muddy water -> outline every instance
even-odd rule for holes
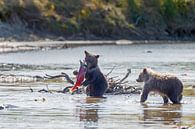
[[[100,67],[105,74],[115,66],[116,67],[111,76],[117,76],[122,77],[126,73],[126,69],[130,68],[132,69],[132,73],[127,80],[129,81],[130,85],[137,85],[141,86],[142,84],[136,83],[135,80],[140,70],[144,67],[150,67],[161,72],[170,72],[175,74],[185,83],[185,93],[181,105],[163,105],[162,100],[158,95],[150,95],[147,103],[143,105],[139,103],[139,95],[106,95],[104,99],[88,98],[83,94],[79,95],[75,95],[56,93],[44,93],[32,92],[29,90],[29,86],[35,91],[39,90],[47,86],[51,89],[61,90],[65,86],[70,85],[64,82],[47,82],[21,83],[1,83],[0,86],[0,113],[0,128],[16,128],[21,129],[32,128],[41,129],[45,128],[50,129],[68,128],[83,129],[105,129],[134,128],[141,129],[174,128],[178,128],[181,126],[195,127],[195,90],[188,86],[195,85],[195,44],[160,44],[152,45],[135,45],[83,47],[70,49],[46,51],[26,52],[20,53],[0,54],[0,66],[1,74],[30,75],[30,76],[37,75],[43,76],[45,73],[54,75],[65,72],[72,76],[72,71],[77,68],[79,64],[79,60],[84,58],[84,50],[100,54]]]

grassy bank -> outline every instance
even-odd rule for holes
[[[41,32],[64,37],[70,39],[139,39],[185,39],[195,39],[195,0],[70,0],[1,0],[0,3],[0,18],[1,22],[9,23],[14,26],[15,25],[21,24],[36,34]]]

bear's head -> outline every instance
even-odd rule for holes
[[[87,65],[87,69],[88,67],[89,69],[97,67],[98,63],[98,61],[99,55],[95,55],[88,53],[90,52],[85,51],[85,61]]]
[[[150,75],[149,74],[149,69],[145,68],[144,68],[139,75],[138,79],[135,80],[138,82],[144,82],[148,81]]]

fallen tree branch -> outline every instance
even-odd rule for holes
[[[62,72],[61,74],[64,75],[65,79],[66,77],[67,82],[69,82],[69,83],[74,85],[74,81],[65,73]]]
[[[108,88],[106,92],[106,94],[110,94],[114,95],[119,94],[137,94],[141,93],[142,88],[140,88],[132,86],[129,85],[129,81],[126,80],[130,74],[131,73],[131,69],[127,69],[127,72],[123,78],[121,79],[117,76],[109,77],[109,76],[113,71],[115,67],[115,66],[104,76],[106,76],[108,83]],[[74,85],[74,81],[65,73],[62,72],[60,75],[51,76],[51,75],[46,74],[46,78],[49,79],[53,79],[61,77],[65,77],[65,78],[67,81],[69,83],[73,85]],[[61,91],[55,91],[61,93],[65,93],[69,92],[69,88],[73,87],[72,86],[68,86],[66,87]],[[74,93],[76,94],[83,93],[83,92],[82,88],[77,89]],[[51,90],[47,89],[49,90],[42,89],[42,90],[39,91],[42,92],[48,92]]]
[[[121,83],[130,75],[131,71],[131,69],[127,69],[127,75],[126,73],[125,77],[124,77],[118,82]]]
[[[112,73],[116,66],[114,66],[105,76],[107,77],[108,76]]]
[[[67,82],[74,85],[74,81],[65,73],[62,72],[60,75],[56,75],[54,76],[46,74],[45,78],[48,79],[54,79],[58,78],[63,77],[65,78]]]

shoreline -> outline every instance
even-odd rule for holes
[[[77,40],[71,41],[73,40],[69,40],[65,41],[30,41],[24,42],[26,41],[18,42],[11,42],[7,41],[3,42],[0,42],[0,54],[5,53],[23,52],[28,51],[41,50],[45,50],[60,49],[77,47],[86,46],[106,45],[123,45],[146,44],[162,44],[187,43],[195,43],[195,41],[185,41],[163,40]]]

